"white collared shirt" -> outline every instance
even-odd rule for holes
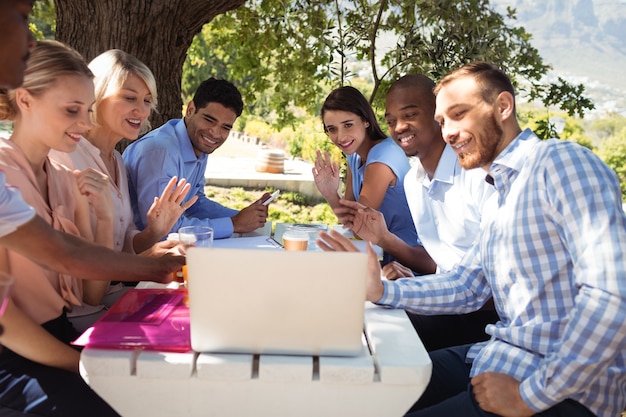
[[[438,272],[448,271],[459,262],[467,251],[473,244],[478,234],[483,211],[488,201],[495,203],[494,193],[495,189],[485,181],[486,172],[481,169],[463,170],[454,151],[450,146],[446,145],[440,159],[433,180],[429,179],[419,159],[415,160],[411,169],[405,177],[404,182],[405,193],[420,241],[426,250],[438,266]]]

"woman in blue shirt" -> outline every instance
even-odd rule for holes
[[[412,246],[419,243],[402,184],[403,179],[410,167],[403,150],[389,137],[380,128],[372,108],[366,98],[356,88],[345,86],[332,91],[326,99],[322,107],[321,115],[325,130],[331,141],[347,155],[348,164],[344,199],[355,201],[382,212],[389,230],[396,236]],[[317,188],[334,210],[339,207],[340,196],[338,192],[340,183],[338,164],[331,161],[328,151],[323,154],[318,150],[313,173]],[[394,259],[387,254],[383,255],[383,265]]]

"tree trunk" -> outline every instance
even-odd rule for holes
[[[151,117],[152,126],[157,127],[172,118],[180,118],[182,113],[181,83],[182,69],[187,51],[194,37],[201,29],[204,24],[212,20],[215,16],[243,5],[246,0],[55,0],[57,24],[56,39],[77,49],[89,61],[106,50],[115,48],[123,50],[137,57],[151,69],[156,79],[159,99],[158,112]]]

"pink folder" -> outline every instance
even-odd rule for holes
[[[139,348],[158,351],[187,352],[191,350],[189,324],[189,310],[185,302],[186,290],[162,289],[132,289],[125,294],[91,327],[84,332],[73,344],[80,346],[111,349],[134,349]]]

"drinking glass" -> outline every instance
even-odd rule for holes
[[[193,246],[204,248],[211,248],[213,245],[213,238],[214,232],[213,228],[206,226],[186,226],[180,228],[178,231],[178,238],[180,243],[186,248]],[[185,264],[182,269],[183,286],[187,288],[187,269]]]
[[[208,248],[212,247],[213,243],[213,238],[214,232],[212,228],[207,226],[186,226],[178,229],[179,239],[180,243],[181,243],[187,247],[192,246],[199,247]]]

